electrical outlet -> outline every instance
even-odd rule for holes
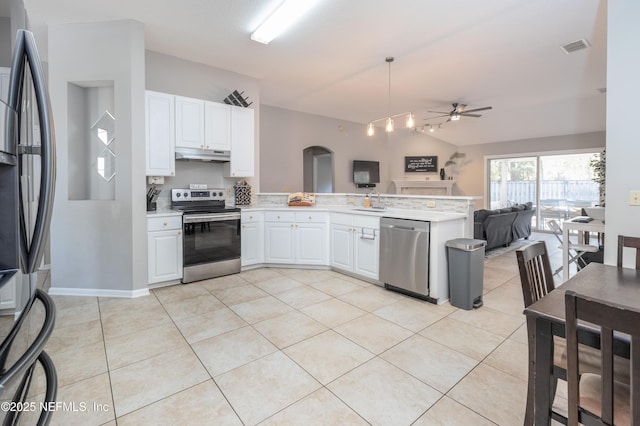
[[[354,197],[348,197],[347,199],[347,203],[355,203],[355,201]]]
[[[431,208],[435,208],[436,206],[436,201],[432,200],[427,200],[426,203],[426,207]]]
[[[636,206],[640,206],[640,190],[634,190],[629,192],[629,205]]]

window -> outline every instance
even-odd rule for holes
[[[488,185],[489,207],[493,209],[524,203],[529,201],[533,202],[537,210],[533,225],[537,230],[548,230],[548,222],[553,219],[559,222],[582,214],[582,208],[598,204],[599,187],[593,180],[593,171],[589,164],[595,152],[553,155],[541,155],[522,157],[488,159],[489,181]]]

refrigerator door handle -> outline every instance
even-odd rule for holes
[[[36,289],[34,301],[38,298],[43,305],[45,310],[45,318],[41,329],[38,334],[29,347],[12,366],[8,367],[3,365],[3,373],[0,377],[0,394],[18,377],[38,359],[44,348],[54,328],[55,322],[55,305],[53,299],[46,293],[40,289]],[[1,352],[5,356],[10,350],[17,331],[15,329],[13,336],[4,342]],[[23,312],[22,316],[28,315],[28,311],[33,308],[33,303],[29,306],[27,306]]]
[[[23,242],[21,254],[24,273],[32,273],[36,271],[43,253],[49,229],[53,204],[55,185],[55,140],[50,103],[42,66],[40,62],[34,37],[30,31],[18,30],[11,73],[11,81],[9,91],[9,105],[20,113],[21,109],[22,79],[25,69],[25,60],[29,63],[37,106],[39,121],[41,145],[40,149],[41,175],[37,213],[33,233],[30,244],[26,231],[21,232]],[[27,220],[24,216],[23,204],[21,201],[20,206],[22,212],[21,225],[24,227]]]

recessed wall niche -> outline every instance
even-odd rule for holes
[[[114,108],[114,81],[101,81],[99,82],[80,82],[68,83],[68,192],[70,200],[115,200],[115,189],[117,176],[116,169],[117,160],[116,115]]]

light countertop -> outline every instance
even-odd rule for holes
[[[147,214],[147,218],[160,217],[178,216],[182,216],[182,212],[180,211],[169,209],[158,209],[160,210],[152,211],[148,211]]]
[[[467,215],[462,213],[453,213],[437,211],[402,209],[391,208],[384,210],[370,209],[366,209],[359,207],[333,206],[292,207],[284,206],[240,206],[243,211],[321,211],[383,217],[389,217],[420,220],[435,222],[442,222],[456,220],[463,220],[467,218]]]

